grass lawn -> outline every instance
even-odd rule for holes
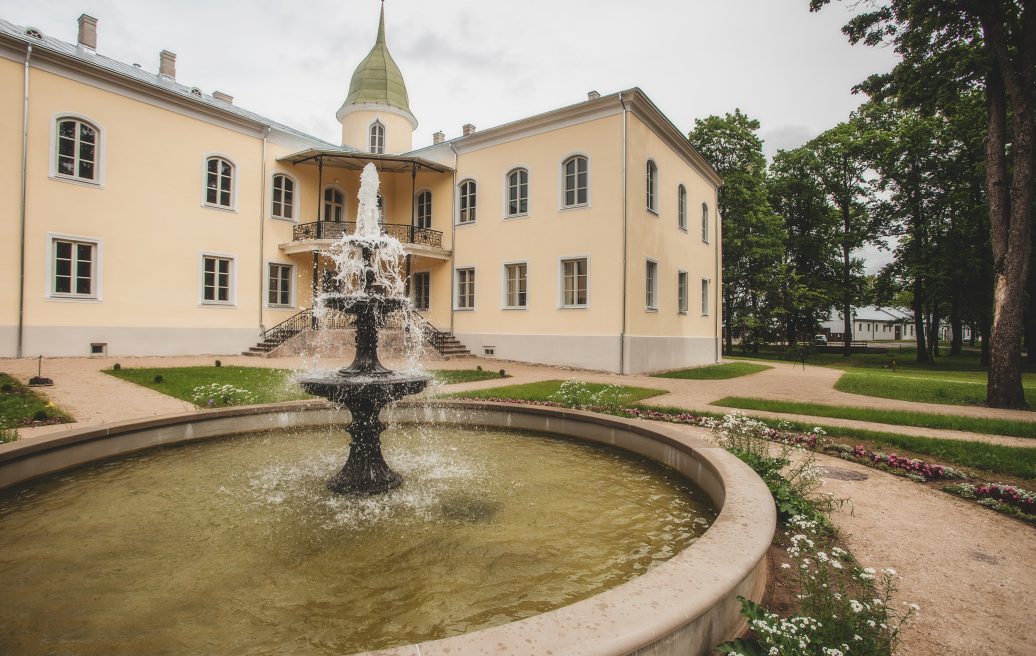
[[[821,425],[819,426],[832,437],[850,441],[864,441],[874,448],[890,450],[911,457],[933,458],[944,463],[1027,480],[1036,480],[1036,448],[1002,446],[983,443],[904,435],[894,433]],[[453,393],[444,396],[456,398],[502,398],[529,401],[551,401],[563,382],[555,380],[529,384],[508,386],[478,391]],[[656,410],[672,414],[688,413],[686,409],[642,404],[635,402],[663,393],[662,391],[623,386],[622,391],[631,396],[626,407]],[[803,422],[784,422],[761,420],[772,426],[782,423],[794,430],[809,431],[818,424]],[[585,383],[593,391],[604,389],[605,385]],[[693,412],[699,415],[720,418],[721,414]]]
[[[196,402],[193,397],[195,388],[212,384],[228,385],[247,391],[250,397],[247,401],[237,402],[214,399],[213,407],[246,403],[269,403],[310,398],[293,380],[294,372],[290,370],[233,366],[217,367],[199,366],[198,367],[146,368],[105,370],[105,373],[149,388],[188,402]],[[163,382],[155,382],[156,376],[161,376]],[[199,405],[208,405],[204,401]]]
[[[676,379],[709,380],[734,378],[752,374],[773,368],[769,366],[745,362],[735,362],[678,370],[657,374],[653,377]]]
[[[956,405],[983,405],[986,398],[986,383],[984,373],[973,379],[955,372],[948,376],[932,375],[932,372],[861,372],[851,371],[844,374],[835,384],[835,388],[844,392],[863,395],[920,402]],[[1027,399],[1036,399],[1036,383],[1029,374],[1023,378]]]
[[[496,387],[490,389],[446,394],[445,397],[477,399],[498,398],[532,401],[558,401],[554,396],[566,381],[551,380],[525,384]],[[597,394],[610,387],[602,402],[619,402],[632,404],[644,399],[668,393],[664,390],[619,385],[613,386],[595,383],[583,383],[589,395]]]
[[[837,418],[919,427],[956,430],[995,435],[1002,435],[1029,438],[1036,438],[1036,422],[968,417],[931,413],[864,408],[741,397],[727,397],[714,402],[713,405],[735,408],[773,412]]]
[[[510,376],[501,376],[499,371],[493,371],[477,369],[448,369],[446,370],[430,370],[428,373],[432,374],[437,382],[444,385],[461,383],[474,382],[493,379],[499,379]]]
[[[46,397],[6,374],[0,373],[0,428],[32,425],[34,421],[50,423],[63,423],[72,421],[71,417],[59,408],[51,404]]]

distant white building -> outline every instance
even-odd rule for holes
[[[914,320],[912,312],[901,308],[890,307],[886,308],[871,305],[852,309],[852,341],[896,341],[903,340],[914,341],[916,337]],[[839,342],[843,341],[844,322],[842,312],[833,309],[829,319],[821,324],[821,331],[827,334],[830,341]],[[940,323],[939,329],[940,339],[948,341],[951,339],[951,326]],[[964,325],[964,339],[970,339],[970,328]]]

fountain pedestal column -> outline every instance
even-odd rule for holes
[[[334,492],[349,494],[377,494],[399,486],[403,481],[402,477],[390,468],[384,459],[381,449],[380,435],[386,426],[378,419],[385,403],[355,400],[347,406],[352,416],[352,420],[347,429],[351,436],[350,452],[346,463],[342,469],[328,481],[327,486]]]

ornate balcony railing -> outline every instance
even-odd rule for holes
[[[293,241],[330,239],[335,240],[340,239],[344,234],[354,232],[356,227],[355,222],[342,222],[319,221],[310,223],[298,224],[293,227]],[[404,243],[422,245],[437,248],[442,248],[442,232],[424,228],[419,228],[406,224],[394,224],[386,223],[381,225],[383,233],[390,235]]]

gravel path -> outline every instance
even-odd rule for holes
[[[1028,526],[965,501],[861,465],[820,455],[817,462],[835,471],[852,471],[867,477],[863,480],[826,479],[824,488],[840,498],[851,498],[851,503],[833,516],[861,564],[895,568],[902,576],[898,600],[920,604],[921,612],[906,631],[901,653],[910,656],[1005,654],[1027,656],[1036,642],[1036,625],[1028,616],[1036,604],[1036,533]],[[842,371],[772,362],[773,369],[741,378],[716,381],[694,381],[615,375],[479,359],[465,359],[434,363],[434,368],[505,368],[512,378],[450,386],[442,390],[457,391],[572,377],[595,382],[628,384],[669,390],[667,395],[653,398],[653,403],[720,412],[728,411],[708,403],[724,396],[745,396],[967,415],[1035,420],[1034,413],[914,403],[844,394],[831,387]],[[116,359],[68,359],[46,360],[43,373],[55,380],[55,386],[43,389],[53,401],[77,417],[77,424],[20,430],[23,438],[88,425],[191,410],[191,405],[104,374],[99,369],[110,367]],[[846,424],[872,429],[1010,444],[1036,446],[1032,439],[995,437],[930,429],[914,429],[853,421]],[[215,356],[157,358],[119,358],[124,367],[167,367],[212,364]],[[295,368],[303,366],[301,358],[254,358],[219,356],[225,365]],[[35,360],[0,360],[0,370],[24,381],[37,372]],[[322,367],[342,366],[346,361],[324,360]],[[846,420],[803,418],[820,423],[834,423]],[[700,429],[681,427],[702,434]]]

